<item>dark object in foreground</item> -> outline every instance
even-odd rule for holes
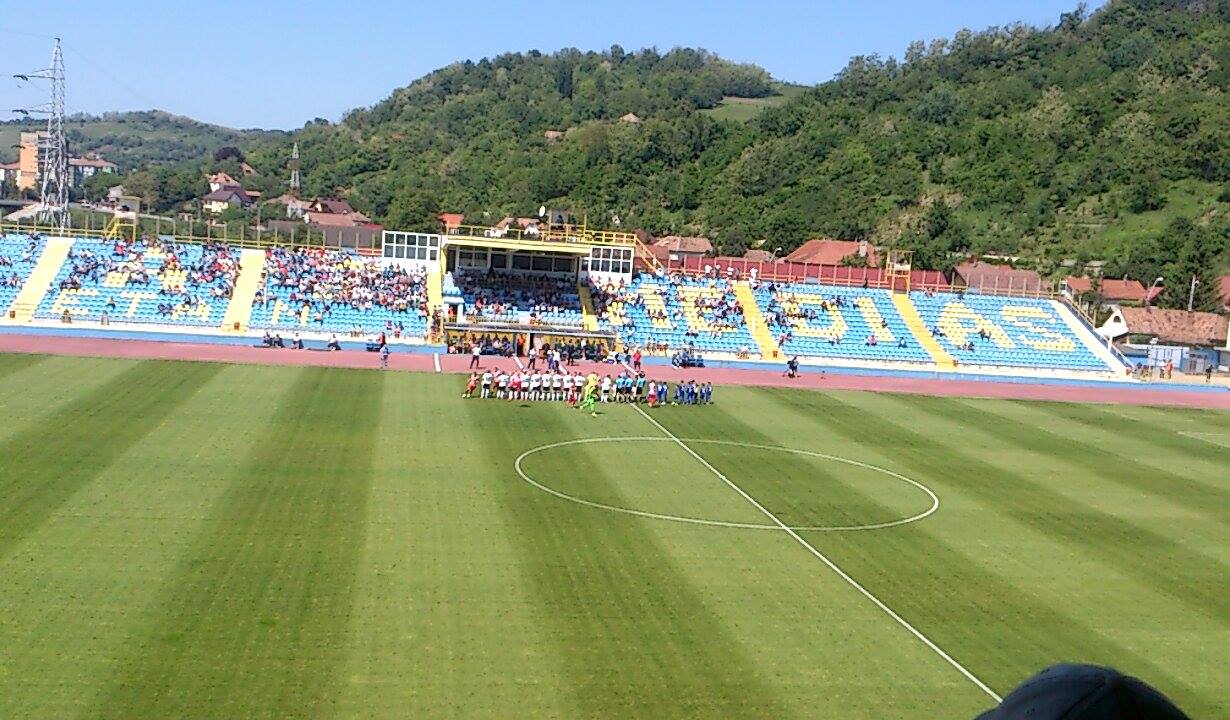
[[[1121,674],[1113,668],[1078,664],[1058,664],[1045,669],[1020,685],[1004,698],[1000,705],[978,716],[976,720],[1189,720],[1187,716],[1164,695],[1139,679]]]

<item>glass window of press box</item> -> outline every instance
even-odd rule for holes
[[[438,235],[399,232],[385,232],[383,238],[383,254],[385,258],[427,261],[436,261],[438,257],[440,239]]]

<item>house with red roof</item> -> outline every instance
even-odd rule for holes
[[[446,234],[455,232],[461,226],[465,218],[463,213],[439,213],[438,218],[443,226]]]
[[[846,259],[855,256],[865,258],[867,267],[879,267],[879,257],[874,247],[866,240],[854,241],[839,240],[828,238],[810,239],[787,256],[785,260],[796,263],[822,265],[842,265]]]
[[[678,260],[693,257],[703,257],[713,252],[713,247],[709,239],[702,237],[691,237],[671,235],[654,239],[649,247],[652,253],[661,260],[665,257],[674,260]]]
[[[1017,293],[1039,293],[1046,292],[1051,288],[1036,271],[1014,268],[1010,266],[974,261],[969,261],[956,266],[953,272],[955,285],[964,285],[967,289],[993,293],[997,292],[1006,294]]]
[[[1224,347],[1227,342],[1228,319],[1213,313],[1151,307],[1115,307],[1106,323],[1099,329],[1099,333],[1110,339],[1118,339],[1128,337],[1150,342],[1209,348]]]
[[[1061,292],[1071,301],[1083,297],[1099,296],[1103,306],[1115,304],[1136,305],[1144,304],[1151,295],[1140,281],[1126,279],[1101,278],[1094,292],[1095,280],[1084,276],[1068,276],[1060,285]]]

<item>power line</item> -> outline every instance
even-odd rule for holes
[[[49,100],[45,103],[14,111],[25,116],[47,115],[47,128],[45,133],[35,133],[35,150],[37,154],[41,184],[40,189],[41,205],[39,211],[40,220],[56,224],[62,229],[69,225],[69,169],[67,143],[64,130],[66,83],[66,76],[62,50],[59,38],[55,38],[50,66],[36,71],[14,75],[17,80],[27,82],[37,80],[47,81],[50,87]]]

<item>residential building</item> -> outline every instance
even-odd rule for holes
[[[303,212],[304,220],[307,224],[334,227],[356,227],[371,222],[368,217],[354,209],[345,199],[327,197],[310,200]]]
[[[978,261],[971,261],[957,265],[953,272],[956,285],[963,285],[968,289],[988,293],[1044,293],[1049,291],[1050,287],[1037,272]]]
[[[754,262],[771,262],[777,260],[772,253],[768,251],[760,249],[749,249],[743,254],[743,259]]]
[[[18,162],[4,165],[5,178],[11,177],[18,190],[37,189],[40,185],[43,154],[48,136],[45,131],[19,133]],[[81,157],[70,156],[68,160],[69,168],[68,182],[70,188],[79,188],[89,178],[98,173],[114,173],[118,166],[95,153],[88,153]]]
[[[709,239],[702,237],[689,237],[673,235],[654,239],[650,251],[662,261],[663,255],[672,260],[679,260],[691,257],[702,257],[712,254],[713,247]]]
[[[242,185],[228,174],[224,172],[219,172],[209,175],[208,184],[211,192],[217,191],[229,187],[239,187]]]
[[[1060,285],[1061,292],[1070,300],[1075,301],[1083,297],[1089,297],[1095,294],[1101,298],[1102,307],[1116,304],[1131,305],[1146,304],[1146,300],[1150,300],[1163,288],[1157,287],[1151,291],[1146,289],[1140,281],[1125,279],[1103,278],[1098,282],[1096,294],[1094,290],[1094,280],[1084,276],[1068,276]]]
[[[868,241],[845,241],[828,238],[810,239],[787,256],[785,260],[797,263],[823,265],[839,265],[846,264],[846,259],[856,256],[863,258],[867,267],[879,267],[879,257],[874,247]]]
[[[1213,313],[1149,307],[1114,306],[1108,320],[1098,330],[1101,335],[1112,340],[1133,338],[1147,342],[1165,343],[1197,347],[1224,347],[1227,343],[1227,318]]]
[[[212,191],[201,198],[202,208],[205,212],[212,214],[220,214],[233,207],[247,207],[256,199],[241,187],[233,186],[220,188]]]

